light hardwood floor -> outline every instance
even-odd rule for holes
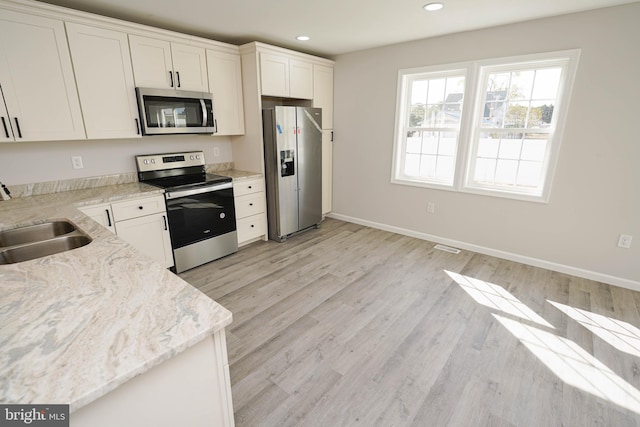
[[[234,254],[180,275],[234,313],[234,321],[227,330],[227,338],[236,426],[637,426],[640,420],[640,293],[467,251],[457,255],[434,249],[433,243],[327,218],[319,230],[311,230],[283,242],[257,242]]]

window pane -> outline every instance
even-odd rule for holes
[[[495,178],[495,174],[496,160],[492,159],[478,159],[476,163],[474,178],[475,181],[481,183],[493,183]]]
[[[532,69],[528,71],[519,71],[512,73],[511,82],[509,93],[509,100],[523,100],[532,98],[531,97],[535,73]]]
[[[427,105],[426,110],[426,119],[424,123],[423,127],[438,127],[443,125],[443,118],[442,114],[443,110],[443,104],[437,104],[435,105]]]
[[[414,131],[410,131],[407,133],[406,152],[409,153],[420,153],[421,149],[421,132]]]
[[[506,100],[510,82],[510,73],[493,73],[489,75],[486,92],[486,101],[489,102],[489,101]]]
[[[437,160],[436,173],[436,177],[443,179],[452,179],[454,175],[455,165],[455,158],[452,156],[439,156]]]
[[[502,139],[500,143],[499,158],[504,159],[519,159],[520,157],[522,143],[520,139]]]
[[[405,167],[404,174],[407,176],[411,176],[415,177],[419,176],[420,168],[420,154],[405,154]]]
[[[427,104],[432,104],[443,103],[445,98],[445,87],[446,79],[442,78],[443,79],[435,79],[429,80],[429,84],[427,100]]]
[[[543,161],[545,157],[547,143],[547,139],[542,139],[545,136],[543,135],[526,134],[523,143],[521,159],[525,160],[538,161]],[[541,138],[541,139],[532,139],[537,136]]]
[[[411,89],[411,105],[420,104],[426,104],[428,84],[428,80],[417,80],[412,82]]]
[[[529,102],[511,102],[508,106],[508,111],[504,123],[504,128],[524,128],[526,124],[526,120],[529,106]]]
[[[495,182],[503,184],[515,184],[516,180],[518,165],[518,161],[514,160],[498,160],[497,163],[495,177]]]
[[[437,157],[434,155],[422,155],[421,158],[420,172],[420,176],[423,177],[434,178],[436,175],[436,161]]]
[[[517,185],[522,186],[533,187],[537,187],[540,185],[540,181],[543,162],[537,162],[523,161],[520,162],[517,179]]]
[[[410,127],[423,127],[425,116],[426,109],[424,104],[415,104],[410,107],[409,121],[407,125]]]
[[[554,100],[548,100],[546,101],[532,101],[527,122],[527,128],[546,128],[550,126],[552,118],[553,112],[553,108]]]
[[[555,99],[557,96],[562,69],[558,67],[559,68],[552,68],[536,70],[536,73],[532,98],[537,100],[544,99]]]
[[[454,156],[456,152],[456,134],[447,132],[448,133],[443,132],[440,136],[440,140],[438,150],[438,154],[443,155]]]
[[[436,154],[438,149],[438,132],[425,132],[423,141],[422,150],[422,154]]]
[[[490,137],[486,134],[482,134],[480,141],[479,139],[478,154],[477,152],[478,157],[497,158],[498,154],[499,144],[499,139],[495,139]]]

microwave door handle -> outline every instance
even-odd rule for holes
[[[202,110],[203,118],[202,127],[206,127],[207,125],[208,120],[208,116],[207,112],[206,105],[203,99],[200,99],[200,102]]]

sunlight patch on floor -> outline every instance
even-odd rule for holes
[[[551,304],[599,337],[617,349],[634,356],[640,357],[640,330],[629,323],[591,312],[552,301],[546,300]]]
[[[478,303],[493,309],[551,328],[553,328],[553,326],[510,293],[502,287],[485,281],[446,270],[444,271],[455,281]]]
[[[620,377],[596,358],[588,353],[573,341],[501,316],[493,314],[496,319],[517,338],[540,360],[557,376],[565,383],[630,410],[640,414],[640,392]]]

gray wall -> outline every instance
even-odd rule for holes
[[[640,138],[637,126],[640,122],[640,51],[637,44],[640,39],[640,2],[628,5],[422,40],[337,56],[335,77],[334,210],[336,216],[430,238],[551,268],[630,287],[640,289]],[[568,49],[582,49],[563,140],[549,203],[545,204],[390,184],[394,131],[397,79],[398,69],[480,59]],[[621,249],[616,246],[619,233],[634,235],[632,249]],[[435,202],[435,214],[426,214],[427,202]]]
[[[135,172],[136,168],[134,159],[134,155],[194,150],[204,150],[207,163],[220,163],[232,161],[230,138],[221,136],[191,135],[178,136],[174,135],[152,136],[135,139],[32,142],[0,143],[0,180],[8,186],[22,184]],[[84,169],[72,169],[71,156],[82,156]],[[214,147],[218,148],[219,156],[214,156]]]

